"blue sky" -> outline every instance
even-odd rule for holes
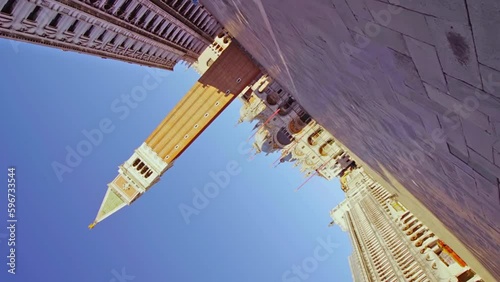
[[[199,77],[194,71],[179,66],[165,77],[159,76],[161,82],[123,119],[111,108],[112,102],[142,83],[143,78],[155,70],[131,64],[27,44],[0,40],[0,58],[2,73],[0,77],[0,124],[3,132],[0,141],[2,171],[0,179],[4,186],[0,209],[0,226],[7,226],[7,167],[15,165],[17,182],[16,275],[8,274],[6,228],[0,228],[0,281],[71,281],[75,282],[120,281],[148,282],[165,281],[283,281],[283,274],[290,281],[351,281],[347,258],[351,251],[348,235],[337,227],[328,228],[330,210],[344,198],[337,179],[330,182],[316,177],[298,192],[293,192],[305,179],[297,169],[287,164],[274,169],[270,166],[278,156],[259,155],[251,161],[241,151],[251,145],[242,143],[251,135],[252,123],[233,127],[239,116],[240,102],[236,101],[210,126],[163,177],[161,181],[140,199],[89,231],[86,226],[93,221],[106,190],[106,185],[117,175],[117,166],[129,157]],[[225,170],[228,163],[236,163],[242,172],[231,177],[229,184],[186,224],[179,210],[181,204],[192,205],[195,189],[201,190],[211,179],[208,173]],[[114,130],[103,137],[71,172],[63,174],[61,183],[50,165],[54,162],[65,163],[67,145],[74,149],[85,137],[81,131],[95,129],[103,119],[110,119]],[[302,278],[291,272],[294,264],[302,267],[304,261],[309,269]],[[317,240],[334,242],[335,247],[329,254]],[[311,260],[318,248],[323,258],[315,266]]]

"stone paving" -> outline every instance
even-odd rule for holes
[[[500,153],[500,0],[264,0],[206,0],[202,2],[268,72],[290,91],[305,108],[338,139],[367,164],[381,177],[390,182],[398,181],[459,238],[493,276],[500,280],[500,199],[499,195]]]

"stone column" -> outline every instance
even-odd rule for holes
[[[177,34],[171,38],[176,38],[174,42],[177,43],[179,42],[182,37],[186,32],[185,30],[181,29],[180,29],[178,33],[177,31]]]
[[[137,41],[136,39],[130,38],[126,38],[126,43],[124,45],[125,49],[128,49],[132,47]]]
[[[136,41],[134,45],[133,43],[133,45],[134,52],[136,52],[140,50],[145,43],[141,41]]]
[[[144,22],[143,27],[147,27],[148,24],[156,14],[156,12],[155,14],[152,10],[146,18]]]
[[[212,35],[214,31],[214,30],[218,24],[216,20],[212,18],[206,29],[205,29],[208,34]]]
[[[73,41],[76,42],[80,41],[79,40],[79,38],[90,26],[90,24],[86,22],[80,21],[77,26],[75,30],[74,35]]]
[[[168,39],[172,41],[173,41],[173,37],[174,39],[176,35],[182,31],[182,30],[179,26],[172,34]]]
[[[213,19],[209,17],[207,13],[207,17],[204,20],[202,24],[200,24],[200,26],[202,30],[206,30],[208,26],[212,20]]]
[[[207,34],[212,35],[213,35],[214,30],[217,24],[216,20],[212,19],[212,20],[209,25],[208,24],[206,29],[205,29]]]
[[[182,13],[183,15],[187,17],[187,13],[189,10],[194,4],[191,2],[187,5],[187,7],[184,13]]]
[[[124,13],[124,16],[127,20],[128,18],[132,12],[139,4],[138,2],[134,1],[132,1],[126,9]]]
[[[28,2],[26,1],[20,1],[18,0],[14,7],[12,11],[13,19],[15,16],[15,15],[19,13],[19,10],[20,12],[27,3],[28,5]],[[3,4],[2,6],[0,8],[3,8]]]
[[[116,51],[119,46],[126,40],[127,40],[127,37],[121,34],[118,34],[116,39],[115,41],[115,45],[112,50],[115,51]]]
[[[194,39],[195,38],[191,35],[189,36],[188,37],[185,43],[184,44],[185,48],[189,49],[189,46]]]
[[[173,23],[167,30],[166,35],[165,33],[165,38],[169,38],[170,31],[171,33],[172,31],[175,27],[176,27]]]
[[[113,6],[110,10],[112,14],[116,14],[116,13],[124,3],[127,0],[117,0],[113,5]]]
[[[179,13],[180,11],[186,4],[189,0],[182,0],[182,2],[178,9]]]
[[[200,52],[203,47],[204,43],[201,41],[200,40],[197,44],[196,49],[195,47],[195,52],[198,53]]]
[[[75,18],[72,17],[64,14],[62,14],[62,18],[61,20],[57,31],[56,36],[57,39],[61,39],[63,35],[63,34],[71,25],[75,19]]]
[[[107,1],[110,1],[108,0],[100,0],[99,5],[98,3],[97,8],[102,9],[103,9],[103,8]]]
[[[36,6],[34,3],[26,1],[27,2],[22,2],[17,4],[21,6],[16,12],[18,12],[17,13],[13,15],[12,28],[16,30],[18,30],[24,25],[21,23],[23,19],[25,19],[34,8]]]
[[[43,32],[43,30],[45,27],[57,13],[58,12],[49,9],[45,7],[43,7],[39,14],[37,19],[37,23],[36,34],[41,35]]]
[[[164,17],[158,16],[152,26],[151,31],[157,30],[156,29],[161,22],[162,22],[163,18]]]
[[[156,53],[155,51],[155,55],[160,59],[163,58],[163,55],[166,51],[165,50],[161,48],[157,48]]]
[[[207,18],[208,14],[206,12],[202,12],[204,13],[197,19],[197,26],[201,27],[206,18]]]
[[[138,12],[135,18],[133,19],[132,20],[134,24],[137,24],[140,19],[148,9],[147,7],[143,6],[142,6]]]
[[[152,47],[153,46],[149,44],[145,44],[144,48],[142,48],[142,52],[145,54],[149,54],[149,51]]]
[[[194,17],[193,22],[194,23],[196,24],[203,16],[205,13],[203,9],[200,9],[198,14]]]
[[[190,34],[186,33],[185,32],[185,36],[180,40],[179,44],[183,46],[184,46],[184,44],[191,36]]]
[[[150,51],[151,49],[150,53],[153,56],[157,57],[158,50],[161,50],[156,46],[151,46]]]
[[[165,29],[170,22],[167,20],[166,19],[160,28],[158,32],[158,35],[162,35],[165,30]]]
[[[87,22],[79,20],[81,21],[78,23],[76,28],[75,29],[75,33],[74,31],[75,36],[79,37],[80,36],[89,28],[91,24]]]
[[[98,43],[94,40],[102,33],[98,30],[100,29],[96,26],[94,26],[91,31],[85,44],[87,47],[91,48],[95,48],[95,47],[97,44]]]
[[[175,60],[173,59],[180,57],[178,56],[183,56],[172,52],[170,56],[166,58],[168,58],[168,60]]]
[[[104,30],[104,28],[98,26],[94,26],[94,27],[89,36],[89,42],[93,42]]]
[[[106,46],[111,39],[116,35],[116,33],[110,30],[107,30],[107,32],[102,41],[103,42],[103,46]]]
[[[194,37],[193,36],[191,41],[190,39],[190,42],[185,46],[189,46],[187,48],[190,50],[194,50],[194,48],[197,41],[198,43],[198,40]]]

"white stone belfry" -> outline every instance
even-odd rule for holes
[[[163,173],[173,165],[173,162],[167,163],[161,158],[144,142],[134,153],[129,159],[119,166],[118,175],[112,182],[108,184],[108,188],[95,220],[88,228],[92,228],[98,223],[127,205],[129,205],[144,193],[158,181]]]

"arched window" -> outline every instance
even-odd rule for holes
[[[133,163],[133,167],[135,167],[140,163],[140,159],[138,158],[136,158]]]
[[[214,60],[211,58],[207,61],[206,65],[209,67],[213,64]]]
[[[142,162],[141,161],[137,168],[138,172],[139,171],[146,165]]]
[[[278,131],[277,136],[277,141],[283,146],[285,146],[291,143],[293,140],[292,136],[289,134],[285,127],[283,127]]]
[[[142,5],[140,4],[139,5],[138,4],[132,12],[131,14],[130,12],[128,19],[129,21],[133,19],[135,19],[133,18],[137,15],[138,11],[142,8]]]

